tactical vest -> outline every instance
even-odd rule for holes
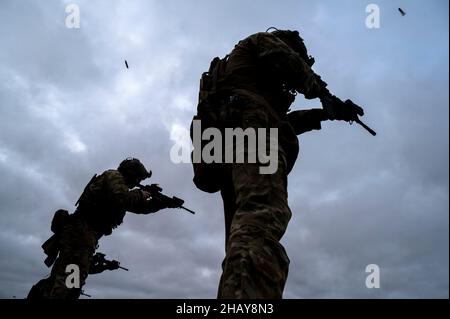
[[[108,192],[107,192],[103,174],[99,176],[95,175],[86,186],[84,190],[76,204],[78,206],[75,213],[81,215],[93,229],[103,235],[110,235],[113,229],[122,224],[126,211],[112,206],[110,201]]]

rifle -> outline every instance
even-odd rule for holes
[[[351,114],[350,117],[349,123],[355,122],[360,125],[365,129],[372,135],[375,136],[376,132],[369,127],[359,119],[358,115],[363,117],[364,113],[363,108],[359,106],[352,101],[348,99],[344,101],[333,95],[332,95],[326,87],[328,84],[321,80],[320,76],[316,76],[317,80],[322,86],[322,92],[319,98],[321,101],[324,109],[332,119],[336,113],[340,111],[344,113]]]
[[[122,269],[126,271],[130,271],[127,268],[120,266],[120,262],[116,260],[108,260],[105,258],[105,254],[98,252],[93,257],[93,258],[89,272],[91,274],[96,274],[102,272],[107,269],[109,270]]]
[[[195,214],[195,212],[183,206],[184,200],[174,196],[172,197],[167,196],[163,194],[162,193],[162,188],[157,184],[143,185],[139,184],[138,186],[140,189],[149,193],[151,197],[156,199],[164,203],[171,203],[176,208],[180,208],[185,210],[191,213],[191,214]]]

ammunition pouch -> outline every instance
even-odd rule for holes
[[[69,216],[69,212],[67,210],[59,209],[54,214],[51,224],[51,231],[56,234],[61,232],[64,226],[68,221]]]
[[[204,72],[200,80],[199,93],[199,105],[207,101],[217,93],[219,86],[219,82],[223,76],[225,69],[226,63],[226,59],[220,59],[219,57],[215,57],[211,62],[208,72]]]
[[[51,267],[55,261],[57,257],[60,250],[59,236],[55,234],[54,233],[41,247],[43,248],[44,252],[47,256],[47,257],[44,261],[44,263],[48,266],[46,267]]]
[[[51,229],[54,234],[48,240],[43,243],[42,247],[47,257],[44,262],[48,267],[52,266],[56,259],[60,250],[59,235],[63,229],[64,225],[68,223],[69,219],[69,214],[67,210],[60,209],[55,212],[51,224]]]
[[[223,172],[223,164],[214,162],[210,163],[205,163],[201,154],[204,146],[205,141],[200,140],[200,145],[196,145],[196,144],[193,138],[193,127],[191,124],[191,138],[193,142],[194,146],[194,150],[191,154],[191,160],[193,167],[194,172],[194,176],[193,181],[197,188],[205,192],[214,193],[220,190],[221,188]],[[202,118],[198,116],[194,116],[193,120],[201,120],[202,130],[201,135],[204,129],[211,126],[207,123],[212,123],[206,119]],[[200,152],[200,162],[195,162],[194,152]]]
[[[207,163],[193,163],[194,175],[193,181],[197,188],[205,192],[214,193],[220,190],[222,185],[223,175],[223,165],[215,163],[205,164]]]

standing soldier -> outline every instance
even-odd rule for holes
[[[101,271],[94,264],[93,256],[100,238],[111,234],[113,230],[121,224],[127,211],[139,214],[149,214],[168,207],[173,208],[181,206],[184,202],[180,199],[167,201],[163,201],[153,197],[148,192],[135,188],[143,180],[152,176],[138,159],[128,158],[121,162],[117,170],[107,170],[99,176],[95,175],[87,185],[76,204],[78,209],[70,216],[66,210],[57,210],[52,222],[52,230],[55,234],[43,245],[44,250],[48,257],[45,261],[47,267],[53,265],[50,278],[46,283],[47,288],[39,296],[30,293],[29,298],[76,299],[80,297],[81,290],[89,273],[97,273]],[[80,288],[67,288],[66,283],[67,274],[66,267],[71,264],[78,266],[80,271]],[[117,265],[108,265],[105,269],[117,269]],[[40,290],[35,288],[34,292]]]
[[[349,100],[343,102],[326,90],[326,84],[311,68],[314,62],[297,31],[276,30],[272,32],[263,32],[252,35],[239,42],[228,56],[223,59],[215,58],[211,63],[209,71],[203,74],[200,84],[199,103],[194,120],[200,120],[202,129],[209,127],[223,129],[227,127],[247,129],[248,128],[278,128],[278,168],[274,174],[261,174],[259,170],[261,164],[248,162],[227,164],[194,162],[194,182],[199,189],[212,193],[220,191],[224,203],[226,246],[226,255],[222,265],[223,271],[219,285],[218,298],[281,298],[288,274],[289,259],[280,241],[292,216],[287,200],[287,176],[295,163],[299,150],[297,135],[313,130],[321,129],[321,121],[332,120],[359,121],[357,115],[363,115],[363,110]],[[320,98],[323,108],[288,112],[297,92],[302,94],[308,99]],[[238,145],[233,145],[235,152],[249,153],[249,146],[237,151]],[[203,147],[194,144],[195,149]]]

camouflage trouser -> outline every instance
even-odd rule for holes
[[[226,159],[228,150],[233,150],[233,154],[244,154],[245,162],[241,163],[225,161],[225,164],[207,165],[203,163],[194,166],[195,176],[194,181],[199,188],[209,192],[220,189],[224,204],[226,233],[226,255],[222,265],[223,272],[219,283],[218,298],[281,298],[288,273],[289,259],[280,241],[292,216],[287,201],[287,174],[295,161],[298,150],[298,142],[292,127],[290,132],[279,128],[278,140],[274,142],[278,145],[278,168],[274,174],[260,174],[260,163],[252,163],[247,156],[256,152],[259,156],[260,145],[251,150],[249,141],[228,145],[226,137],[223,147]],[[194,119],[200,119],[205,127],[216,127],[226,132],[227,128],[252,129],[266,129],[266,142],[273,141],[268,129],[284,127],[282,118],[262,96],[248,90],[236,89],[218,101],[212,102],[208,101],[198,106],[198,116]],[[277,161],[276,157],[270,160]]]
[[[61,233],[60,242],[61,249],[58,257],[53,267],[51,276],[54,278],[54,284],[50,291],[49,298],[62,299],[77,299],[81,293],[81,289],[84,284],[89,272],[90,264],[98,242],[97,235],[81,218],[72,215],[71,221],[65,226]],[[80,288],[68,288],[66,284],[66,279],[69,273],[66,273],[66,267],[70,264],[78,265],[80,272]]]
[[[222,264],[223,271],[219,285],[218,298],[282,298],[283,290],[288,275],[289,259],[284,248],[279,242],[287,227],[291,214],[287,201],[287,183],[286,164],[284,152],[280,149],[279,154],[278,169],[276,173],[267,175],[260,174],[258,164],[245,163],[239,164],[230,164],[227,170],[229,179],[225,181],[221,192],[224,203],[226,230],[226,256]]]

